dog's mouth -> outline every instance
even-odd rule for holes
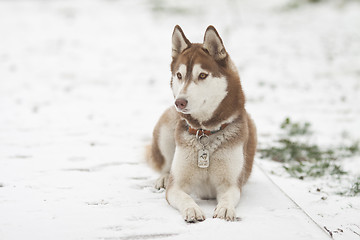
[[[189,109],[185,108],[184,109],[180,109],[176,107],[176,110],[181,113],[185,114],[189,114]]]

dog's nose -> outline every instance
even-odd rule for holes
[[[180,98],[178,99],[176,99],[175,104],[177,108],[181,110],[185,108],[187,105],[188,101],[186,99]]]

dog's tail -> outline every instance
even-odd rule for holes
[[[157,146],[157,144],[154,144],[154,141],[153,143],[146,146],[145,149],[145,158],[147,163],[155,170],[159,172],[162,170],[162,167],[164,163],[164,159]]]
[[[148,165],[149,164],[151,166],[152,166],[152,162],[151,158],[152,159],[151,144],[147,145],[145,147],[145,159]]]
[[[241,184],[242,185],[246,183],[251,174],[254,160],[255,152],[256,154],[257,138],[257,133],[256,126],[254,122],[251,118],[249,114],[247,114],[248,130],[249,134],[248,135],[248,140],[246,144],[245,153],[245,159],[244,172]]]

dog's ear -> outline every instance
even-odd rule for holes
[[[222,40],[214,27],[210,25],[207,29],[204,36],[203,48],[205,48],[213,58],[217,61],[223,60],[227,55],[227,53],[223,44]]]
[[[174,58],[178,56],[182,51],[190,47],[191,45],[190,41],[188,40],[182,30],[179,25],[176,25],[173,32],[172,39],[172,57]]]

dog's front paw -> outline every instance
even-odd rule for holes
[[[185,209],[185,210],[183,214],[184,220],[189,223],[193,223],[203,221],[205,220],[205,217],[202,211],[199,207],[192,207]]]
[[[162,188],[166,189],[167,183],[168,183],[169,175],[170,174],[164,174],[160,176],[157,180],[155,184],[155,188],[159,190]]]
[[[219,206],[215,209],[214,213],[213,218],[218,218],[223,219],[229,221],[235,221],[236,219],[236,215],[235,208],[229,207]]]

